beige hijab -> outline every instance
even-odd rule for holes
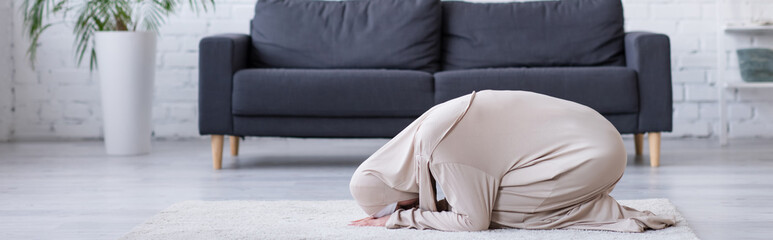
[[[361,164],[354,173],[350,183],[351,194],[363,210],[369,215],[373,216],[386,207],[399,201],[419,198],[419,207],[424,210],[437,211],[435,184],[429,169],[430,157],[434,149],[450,130],[458,123],[469,108],[475,95],[476,92],[435,106],[423,114]],[[453,111],[459,111],[455,119],[443,119],[443,132],[436,136],[421,136],[417,140],[417,133],[422,124],[434,110],[447,107]]]

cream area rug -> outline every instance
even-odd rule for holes
[[[188,201],[177,203],[136,227],[121,239],[349,239],[440,239],[444,240],[457,239],[556,239],[564,240],[575,239],[699,239],[688,226],[686,221],[671,203],[666,199],[648,199],[644,200],[623,200],[619,203],[641,210],[649,210],[657,214],[671,214],[676,216],[678,222],[675,226],[660,230],[641,233],[622,233],[603,231],[563,230],[535,230],[501,229],[473,232],[446,232],[431,230],[399,229],[390,230],[383,227],[365,227],[347,226],[349,222],[366,216],[352,200],[324,201]]]

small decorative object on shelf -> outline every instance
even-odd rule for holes
[[[738,57],[742,79],[744,82],[773,82],[773,50],[765,48],[748,48],[746,49],[741,49],[737,50]]]

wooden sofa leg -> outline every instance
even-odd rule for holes
[[[648,132],[650,160],[651,166],[652,167],[658,167],[659,165],[660,155],[661,133],[659,132],[651,132],[649,134]]]
[[[212,135],[211,138],[212,155],[213,161],[213,167],[216,171],[217,170],[221,169],[222,163],[222,156],[224,140],[224,136],[222,135]]]
[[[644,138],[644,134],[640,133],[636,134],[634,134],[635,152],[636,155],[638,156],[642,155],[643,145]]]
[[[239,137],[237,136],[230,136],[229,139],[229,143],[232,157],[233,156],[237,156],[239,151]]]

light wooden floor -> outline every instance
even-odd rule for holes
[[[208,141],[156,142],[152,154],[138,157],[105,157],[100,142],[66,142],[0,143],[0,239],[114,239],[173,203],[185,200],[231,200],[238,199],[261,200],[311,200],[350,199],[348,188],[349,177],[360,162],[386,141],[381,139],[359,140],[321,140],[266,138],[250,138],[241,144],[242,155],[237,158],[225,157],[222,171],[212,171]],[[612,195],[619,199],[670,198],[685,215],[700,237],[706,239],[763,239],[773,237],[773,140],[735,140],[726,148],[718,147],[715,140],[664,140],[660,169],[651,169],[647,162],[629,155],[629,165],[625,175]],[[633,140],[627,139],[628,152],[633,153]]]

